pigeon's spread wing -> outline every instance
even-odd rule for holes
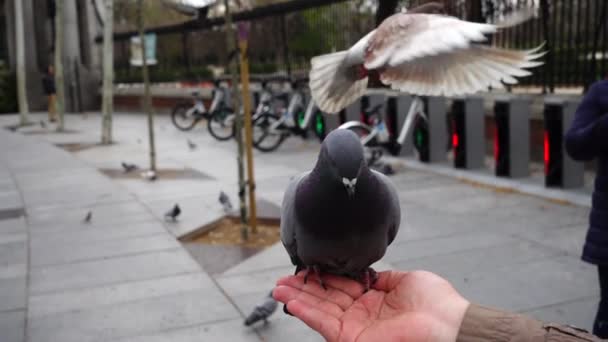
[[[495,25],[466,22],[453,17],[431,14],[414,14],[400,13],[387,18],[376,30],[374,34],[370,39],[366,50],[365,65],[366,69],[377,69],[397,66],[417,58],[444,53],[458,49],[467,48],[471,42],[477,42],[486,40],[484,34],[494,33],[497,29]]]
[[[281,220],[280,224],[281,234],[281,240],[291,258],[293,264],[297,266],[298,262],[296,240],[296,228],[298,224],[295,209],[295,203],[297,188],[301,180],[310,173],[306,172],[297,176],[292,179],[285,192],[283,199],[281,210]]]
[[[389,214],[388,221],[390,225],[388,233],[388,244],[390,245],[396,236],[397,232],[398,232],[401,220],[401,209],[397,192],[395,186],[389,178],[383,174],[372,169],[372,172],[385,186],[388,192],[389,198]]]
[[[540,47],[532,50],[522,51],[508,50],[478,45],[471,45],[470,47],[436,55],[415,59],[408,63],[395,67],[390,67],[381,72],[380,78],[383,83],[389,85],[394,89],[419,95],[430,96],[449,96],[469,94],[488,89],[488,87],[503,88],[503,83],[514,84],[518,81],[513,77],[522,77],[532,74],[526,69],[543,64],[534,60],[545,53],[537,53]]]
[[[498,26],[489,24],[473,23],[446,16],[430,14],[396,14],[386,19],[371,38],[366,51],[365,64],[366,69],[379,69],[381,81],[395,89],[419,95],[462,95],[486,89],[490,86],[501,87],[503,82],[512,84],[518,82],[514,77],[526,76],[530,74],[526,69],[543,64],[533,61],[544,54],[538,52],[539,48],[527,51],[515,51],[477,45],[476,43],[486,40],[484,34],[496,33]]]

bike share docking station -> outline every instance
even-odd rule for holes
[[[530,99],[525,98],[518,96],[504,96],[496,99],[494,110],[495,120],[494,143],[495,175],[501,177],[520,178],[529,176],[530,172],[529,168],[530,156],[530,107],[531,103]]]
[[[584,185],[584,164],[573,160],[565,151],[565,144],[564,137],[567,130],[570,126],[579,103],[561,98],[553,97],[551,98],[546,98],[544,104],[544,133],[543,137],[545,176],[545,187],[577,188]]]
[[[484,167],[485,147],[485,120],[483,98],[480,97],[454,98],[451,108],[451,118],[452,122],[451,143],[453,151],[454,163],[454,168],[469,169],[475,169]]]
[[[446,99],[442,97],[421,97],[423,105],[425,117],[419,115],[415,119],[413,135],[414,145],[418,152],[420,161],[429,163],[444,162],[447,158],[446,147],[449,148],[448,131],[446,116]]]

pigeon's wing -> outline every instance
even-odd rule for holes
[[[284,194],[281,210],[281,220],[280,224],[281,234],[281,240],[290,257],[293,264],[297,266],[301,264],[297,255],[296,233],[298,224],[295,209],[295,202],[297,189],[299,184],[310,172],[305,172],[293,178],[288,186]]]
[[[543,64],[534,60],[545,54],[538,52],[542,46],[528,51],[508,50],[474,44],[486,40],[484,34],[496,33],[500,26],[463,21],[453,17],[433,14],[414,14],[400,13],[387,18],[376,30],[375,34],[371,37],[367,46],[364,65],[368,69],[379,69],[381,81],[395,89],[419,95],[460,95],[472,93],[490,86],[501,87],[503,82],[511,84],[517,83],[516,77],[528,76],[530,72],[525,69]]]
[[[398,195],[395,186],[389,178],[383,174],[374,170],[371,170],[374,175],[384,184],[387,190],[389,198],[389,208],[388,221],[389,225],[388,236],[388,244],[390,245],[396,236],[399,229],[400,224],[401,220],[401,209]]]

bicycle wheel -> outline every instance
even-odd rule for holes
[[[230,109],[223,108],[214,112],[209,118],[207,127],[210,134],[216,139],[220,141],[225,141],[231,139],[234,135],[234,127],[235,115]]]
[[[272,127],[279,119],[279,117],[273,114],[267,113],[263,113],[256,118],[253,123],[253,143],[255,148],[263,152],[270,152],[276,150],[282,143],[285,137],[282,132],[272,129]]]
[[[183,102],[184,103],[179,103],[172,109],[171,119],[176,128],[182,131],[188,131],[192,129],[200,119],[199,117],[191,114],[189,110],[193,106],[189,103]]]

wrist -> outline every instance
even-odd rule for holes
[[[449,303],[446,307],[446,315],[443,320],[444,329],[444,333],[442,335],[441,341],[457,341],[461,326],[464,320],[471,303],[464,298],[459,296]]]

